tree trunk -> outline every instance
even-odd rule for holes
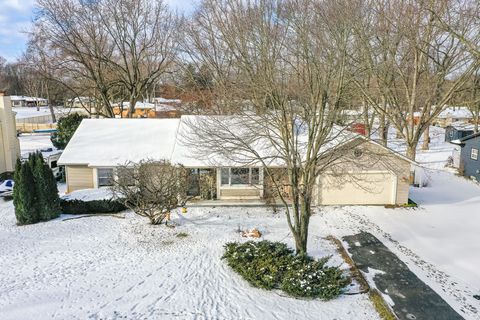
[[[424,132],[424,137],[422,145],[422,150],[429,150],[430,136],[429,137],[430,126],[427,126],[425,131]]]
[[[388,126],[387,126],[385,114],[380,114],[379,121],[380,119],[380,124],[379,131],[381,144],[384,146],[387,146],[388,134]]]
[[[416,155],[416,148],[415,146],[407,145],[407,147],[406,156],[411,160],[415,161]]]

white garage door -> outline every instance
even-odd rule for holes
[[[319,179],[319,186],[317,190],[318,196],[318,204],[323,205],[354,205],[358,204],[365,205],[374,205],[395,204],[396,196],[396,176],[389,172],[370,172],[366,173],[349,175],[344,177],[335,177],[331,175],[322,175]]]

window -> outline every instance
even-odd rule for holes
[[[252,168],[251,171],[251,184],[259,184],[259,168]]]
[[[98,168],[97,170],[98,186],[111,186],[113,183],[113,169],[111,168]]]
[[[230,169],[228,168],[222,168],[221,171],[221,184],[224,185],[229,185],[230,183]]]
[[[471,159],[476,160],[478,160],[478,149],[474,148],[472,148],[471,151]]]
[[[118,168],[117,172],[118,182],[123,185],[131,186],[135,185],[134,169],[132,168]]]
[[[239,184],[249,184],[249,168],[231,168],[231,183],[232,185]]]
[[[52,169],[57,167],[57,161],[52,161],[50,166]]]
[[[260,184],[260,168],[221,168],[221,185],[239,185]]]

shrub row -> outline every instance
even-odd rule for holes
[[[308,256],[295,255],[293,251],[283,243],[266,241],[250,241],[243,243],[234,242],[225,244],[225,252],[222,258],[226,260],[228,265],[239,274],[253,286],[269,290],[280,289],[292,296],[297,297],[317,298],[328,300],[337,297],[350,280],[344,276],[339,268],[326,266],[329,257],[319,260],[315,260]]]
[[[96,200],[85,201],[76,199],[71,200],[61,199],[60,203],[63,213],[72,214],[84,214],[107,213],[114,213],[122,211],[126,209],[125,205],[121,201],[117,200],[110,199]]]

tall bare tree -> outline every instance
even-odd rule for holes
[[[355,82],[370,104],[394,126],[399,134],[406,142],[407,147],[406,154],[411,159],[415,159],[417,146],[423,134],[427,135],[424,140],[428,143],[428,127],[446,106],[467,80],[478,62],[466,51],[466,45],[444,30],[434,17],[443,16],[446,23],[453,24],[448,13],[449,8],[453,5],[453,0],[429,1],[392,0],[374,1],[360,1],[362,6],[355,30],[357,51],[353,62],[356,66],[355,73],[357,78]],[[465,25],[462,29],[466,33],[471,20],[464,20]],[[365,85],[365,77],[369,77],[371,81]]]
[[[74,92],[78,92],[78,87],[89,88],[88,94],[97,96],[99,114],[108,117],[114,117],[112,105],[113,100],[129,101],[129,114],[132,114],[136,103],[150,86],[166,71],[176,52],[174,33],[178,19],[161,0],[108,0],[90,1],[68,0],[37,0],[38,16],[30,37],[40,44],[37,48],[45,58],[49,56],[54,63],[50,67],[63,71],[57,78]]]
[[[288,198],[283,191],[277,193],[285,207],[287,221],[294,238],[297,253],[306,253],[310,218],[316,180],[321,173],[332,168],[331,164],[347,151],[337,147],[334,152],[331,146],[345,138],[343,130],[335,126],[342,110],[349,82],[345,71],[351,33],[350,18],[341,1],[281,1],[267,0],[261,1],[205,0],[193,17],[188,29],[184,49],[189,53],[191,62],[208,69],[211,76],[215,107],[224,116],[199,118],[189,124],[190,129],[182,137],[196,151],[197,156],[211,159],[213,154],[239,166],[255,164],[262,166],[267,180],[269,178],[278,191],[288,189]],[[285,174],[278,178],[271,166],[279,165],[285,168]]]

